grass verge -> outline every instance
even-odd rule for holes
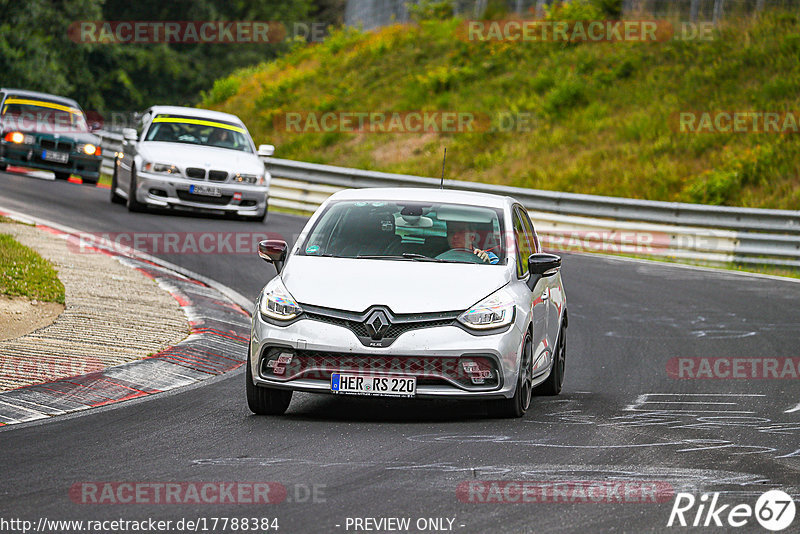
[[[65,290],[53,266],[33,250],[19,243],[8,234],[0,234],[0,294],[11,296],[21,296],[37,300],[65,304]]]
[[[730,18],[714,29],[708,41],[671,39],[661,42],[522,42],[464,39],[464,20],[423,20],[416,24],[393,25],[369,33],[347,28],[335,31],[323,42],[297,48],[280,59],[242,70],[216,82],[201,106],[239,114],[258,141],[277,145],[276,157],[425,176],[439,176],[443,149],[447,147],[447,174],[449,178],[532,188],[643,199],[800,210],[800,133],[681,133],[675,123],[680,112],[785,112],[800,109],[800,13],[768,9],[761,17]],[[285,118],[288,113],[445,111],[484,114],[492,118],[494,131],[405,133],[353,133],[317,128],[304,119],[298,129],[288,127]],[[502,122],[502,117],[529,117],[527,124]],[[555,13],[554,17],[570,20],[572,15]]]

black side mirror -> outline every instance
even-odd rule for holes
[[[266,261],[274,264],[278,273],[282,270],[287,254],[288,246],[286,242],[281,240],[265,240],[258,243],[258,255]]]
[[[557,273],[561,267],[561,257],[553,254],[545,253],[536,253],[530,255],[528,259],[528,269],[530,273],[528,284],[531,290],[532,290],[541,278],[551,276]]]

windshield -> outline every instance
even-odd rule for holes
[[[200,118],[160,114],[154,118],[145,138],[146,141],[158,141],[201,145],[240,151],[252,153],[252,148],[244,128],[235,124]]]
[[[79,109],[64,104],[37,99],[23,98],[11,96],[5,100],[2,111],[2,122],[4,130],[39,131],[57,133],[85,133],[89,131],[83,112]]]
[[[488,264],[506,264],[506,254],[501,242],[504,232],[502,210],[470,205],[395,201],[342,201],[330,205],[315,224],[300,251],[300,255],[411,261],[431,261]]]

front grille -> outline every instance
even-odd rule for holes
[[[329,381],[332,373],[379,374],[413,376],[417,378],[419,385],[433,385],[454,384],[465,389],[494,389],[501,383],[496,360],[490,356],[478,354],[474,355],[466,354],[456,357],[418,356],[388,356],[287,349],[280,347],[270,347],[264,350],[260,368],[262,376],[279,380],[302,379]],[[291,355],[291,362],[280,362],[279,358]],[[479,372],[483,372],[483,379],[476,378]]]
[[[193,179],[205,179],[206,173],[204,169],[200,168],[196,168],[188,167],[185,172],[186,176]]]
[[[231,195],[223,195],[219,197],[215,197],[193,194],[183,190],[177,190],[177,196],[182,200],[190,202],[207,204],[212,205],[226,205],[231,201],[232,197]]]
[[[367,330],[367,325],[362,321],[332,316],[320,313],[312,313],[306,312],[305,317],[312,320],[344,327],[352,332],[366,345],[371,338]],[[419,330],[423,328],[434,328],[438,326],[450,326],[455,324],[455,320],[450,318],[444,319],[421,321],[414,321],[393,323],[380,339],[393,340],[412,330]]]
[[[215,170],[211,170],[208,174],[208,179],[211,181],[222,182],[226,181],[228,177],[228,173],[225,171]]]
[[[42,139],[40,142],[40,147],[46,150],[50,150],[62,152],[71,152],[73,147],[73,143],[69,142],[61,142],[53,140],[47,139]]]
[[[364,345],[373,346],[370,342],[379,340],[383,342],[382,346],[389,346],[393,341],[406,332],[420,329],[455,325],[457,313],[441,313],[414,315],[395,315],[386,310],[390,323],[389,327],[380,337],[371,337],[369,333],[365,322],[375,308],[372,308],[361,314],[329,310],[322,308],[304,305],[305,313],[305,318],[343,327],[352,331]]]

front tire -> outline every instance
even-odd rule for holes
[[[115,192],[118,186],[117,174],[117,170],[118,166],[115,161],[114,170],[112,176],[110,192],[110,201],[115,204],[126,205],[126,200]]]
[[[136,199],[137,185],[136,170],[133,165],[131,168],[131,174],[130,185],[128,194],[127,205],[128,211],[133,212],[142,212],[146,210],[146,205],[141,203]]]
[[[248,406],[253,413],[259,415],[280,415],[284,414],[290,404],[293,392],[290,390],[283,390],[256,386],[253,382],[253,377],[249,360],[245,363],[246,367],[246,394]]]
[[[70,179],[71,173],[67,172],[54,172],[56,181],[57,180],[66,180]]]
[[[82,183],[88,185],[94,185],[96,186],[99,180],[98,178],[81,176]]]
[[[532,395],[533,351],[532,340],[530,332],[526,332],[523,348],[522,357],[517,385],[515,393],[513,397],[509,399],[503,399],[492,401],[487,408],[490,416],[498,418],[519,418],[524,416],[530,406]]]
[[[3,172],[7,170],[7,164],[3,163],[0,163],[0,171],[4,171]]]
[[[554,358],[553,367],[547,379],[541,384],[534,389],[534,394],[541,396],[553,396],[558,395],[561,391],[563,383],[565,371],[566,345],[566,329],[563,324],[559,333],[559,338],[556,353]]]

